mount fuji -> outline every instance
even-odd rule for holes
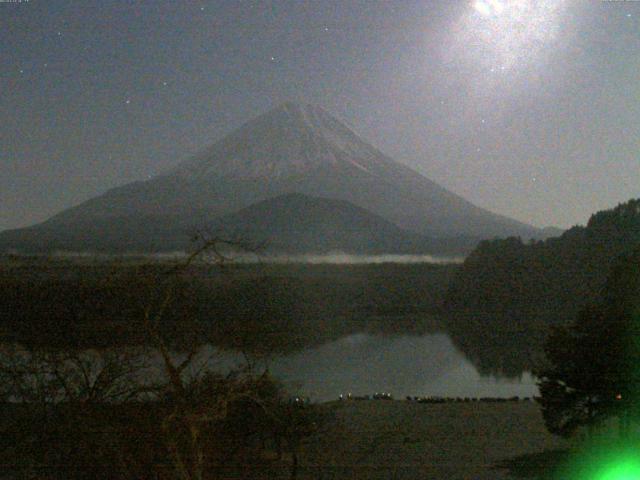
[[[427,254],[435,243],[418,239],[465,239],[466,251],[471,240],[511,236],[543,238],[543,231],[478,207],[386,155],[365,141],[342,122],[318,106],[292,103],[285,103],[245,124],[208,148],[169,171],[148,180],[126,184],[57,214],[41,224],[0,233],[0,251],[161,251],[184,247],[188,240],[187,231],[214,224],[232,229],[257,215],[251,209],[259,209],[264,231],[269,230],[269,218],[273,216],[282,225],[282,214],[272,209],[301,208],[326,202],[324,210],[333,209],[338,217],[343,209],[363,219],[332,225],[334,229],[360,228],[359,237],[374,239],[383,221],[387,234],[383,243],[390,253],[403,250],[410,236],[413,252],[420,244]],[[310,231],[326,232],[328,227],[312,229],[313,218],[306,218]],[[324,242],[321,236],[310,243],[318,247]],[[283,233],[281,228],[270,231],[274,238]],[[300,221],[302,215],[291,215],[291,222]],[[314,199],[310,202],[302,201],[300,195]],[[288,238],[284,243],[294,244],[296,239]],[[333,247],[340,249],[340,242],[333,241]],[[286,206],[289,200],[299,205]],[[290,227],[287,232],[300,230]]]

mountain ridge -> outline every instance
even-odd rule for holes
[[[544,236],[541,230],[497,214],[481,209],[405,165],[395,161],[365,141],[343,123],[320,107],[287,102],[247,122],[200,153],[181,163],[171,170],[148,180],[126,184],[57,214],[40,224],[25,230],[33,232],[39,228],[63,229],[95,222],[104,223],[110,218],[189,218],[195,224],[235,212],[261,201],[291,193],[346,201],[385,219],[401,229],[432,238],[470,237],[489,238],[517,235],[527,238]]]

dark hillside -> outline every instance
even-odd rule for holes
[[[480,238],[460,237],[443,239],[429,238],[401,228],[379,216],[345,201],[293,193],[280,196],[254,204],[233,214],[225,216],[213,222],[212,227],[233,237],[246,238],[265,244],[266,252],[297,254],[341,252],[352,254],[428,254],[456,256],[469,253],[478,242]]]
[[[632,200],[611,210],[600,212],[592,216],[586,227],[574,227],[559,237],[537,242],[525,243],[518,238],[482,242],[467,259],[457,273],[448,291],[445,306],[449,319],[449,330],[456,344],[486,372],[500,371],[515,375],[533,367],[542,350],[542,343],[550,326],[572,321],[582,307],[600,294],[612,265],[619,256],[631,250],[640,243],[640,200]]]

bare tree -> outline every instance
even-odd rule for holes
[[[160,354],[167,381],[165,393],[169,410],[162,420],[162,430],[177,478],[181,480],[204,480],[208,459],[225,456],[212,454],[211,432],[218,428],[228,428],[226,421],[230,419],[234,410],[240,406],[256,410],[275,435],[283,435],[292,451],[299,446],[292,440],[286,419],[289,415],[281,409],[282,392],[274,387],[274,383],[266,371],[258,374],[252,370],[252,365],[224,376],[212,372],[206,368],[193,368],[199,351],[209,337],[205,326],[193,323],[193,319],[185,319],[181,329],[191,332],[187,341],[180,342],[182,351],[180,356],[172,353],[170,343],[162,332],[163,315],[176,295],[177,277],[185,273],[195,264],[205,262],[221,267],[231,259],[221,251],[221,247],[228,246],[249,250],[251,245],[233,240],[199,237],[200,245],[181,263],[171,268],[165,282],[154,279],[153,284],[160,287],[161,291],[145,309],[143,324],[144,330],[152,345]],[[291,476],[295,477],[298,456],[293,453],[295,461]],[[189,375],[195,371],[196,375]]]
[[[38,478],[108,478],[103,470],[108,466],[111,478],[161,478],[187,480],[214,478],[216,471],[235,462],[264,467],[275,460],[263,453],[270,448],[276,449],[278,466],[289,462],[292,479],[297,475],[297,452],[302,438],[313,430],[313,422],[302,405],[288,402],[283,390],[267,371],[256,371],[250,365],[225,373],[216,371],[205,346],[210,342],[217,319],[197,319],[190,306],[194,278],[207,273],[207,267],[221,268],[232,259],[226,248],[247,249],[251,245],[227,239],[199,236],[198,244],[190,254],[167,265],[142,264],[131,275],[117,270],[104,282],[106,286],[130,284],[141,307],[127,310],[141,314],[132,318],[128,327],[139,345],[103,349],[27,349],[14,345],[5,345],[0,350],[0,399],[14,411],[12,433],[14,447],[5,449],[5,453],[24,460],[23,470],[36,469]],[[285,462],[283,449],[289,453]]]

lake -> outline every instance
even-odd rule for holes
[[[340,394],[369,395],[378,392],[390,392],[396,399],[409,396],[476,397],[508,397],[512,396],[529,397],[538,395],[538,389],[532,376],[526,373],[519,379],[501,379],[481,376],[470,362],[454,346],[446,334],[433,334],[421,336],[397,336],[375,335],[361,333],[347,336],[321,346],[307,349],[301,352],[272,360],[269,364],[270,371],[284,382],[290,393],[309,397],[314,401],[336,400]]]

